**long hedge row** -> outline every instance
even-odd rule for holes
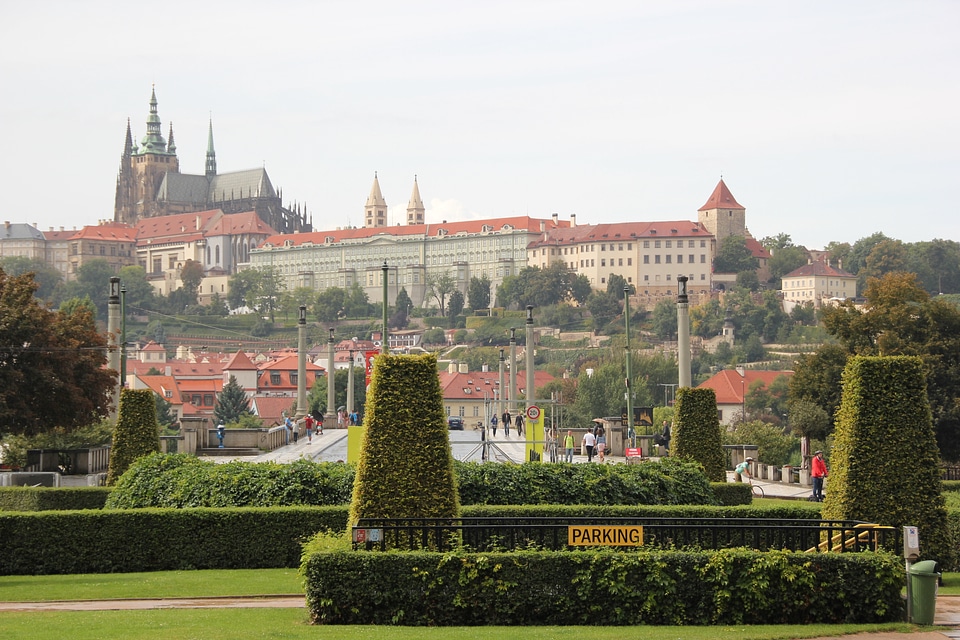
[[[212,568],[230,569],[298,566],[303,542],[320,531],[344,532],[347,524],[348,505],[328,507],[225,508],[153,509],[86,511],[1,512],[0,521],[0,575],[93,573]],[[508,506],[479,505],[462,508],[464,517],[620,517],[635,516],[680,518],[684,517],[779,518],[806,519],[819,517],[816,505],[800,504],[775,510],[754,507],[676,506],[552,505]]]
[[[96,511],[50,511],[27,513],[0,513],[0,575],[26,575],[130,572],[168,570],[296,567],[300,561],[303,543],[319,531],[344,531],[347,507],[279,507],[274,508],[180,509],[159,509]]]
[[[139,459],[120,480],[107,502],[106,508],[319,505],[347,504],[351,498],[355,470],[353,465],[341,463],[318,463],[302,460],[289,464],[236,462],[219,464],[200,460],[193,456],[156,454]],[[456,462],[454,467],[461,504],[719,504],[718,499],[698,464],[667,459],[662,462],[630,465],[511,464]],[[726,498],[740,500],[731,491]]]
[[[888,553],[818,554],[724,550],[715,552],[528,552],[469,554],[416,552],[394,553],[330,551],[306,554],[301,571],[305,575],[307,604],[313,621],[319,624],[365,624],[431,626],[464,625],[686,625],[867,623],[903,620],[903,568],[897,556]]]
[[[0,511],[32,511],[65,510],[102,509],[113,488],[106,487],[58,487],[54,488],[18,486],[14,487],[0,487]]]

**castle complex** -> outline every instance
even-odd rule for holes
[[[228,215],[236,213],[254,211],[264,223],[283,234],[311,230],[305,212],[283,207],[279,191],[275,190],[264,168],[224,173],[218,173],[213,140],[212,120],[209,126],[204,175],[181,174],[171,122],[167,141],[162,135],[156,95],[154,89],[151,95],[146,133],[139,145],[134,143],[129,118],[116,188],[114,221],[134,225],[141,219],[174,214],[190,213],[217,209]]]

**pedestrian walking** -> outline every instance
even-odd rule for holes
[[[596,451],[601,463],[605,462],[605,454],[606,444],[605,429],[602,424],[597,424],[595,429],[596,443]]]
[[[516,417],[514,422],[518,437],[523,437],[524,421],[522,413],[517,413]]]
[[[596,442],[596,437],[592,431],[593,430],[588,430],[584,435],[582,441],[582,447],[585,449],[587,457],[587,463],[592,462],[592,459]]]
[[[502,423],[506,436],[509,437],[510,429],[512,418],[508,409],[502,414],[501,419]]]
[[[312,416],[308,413],[304,419],[304,423],[308,440],[308,444],[312,443],[312,435],[315,422]]]
[[[496,415],[493,415],[490,420],[493,436],[494,437],[496,437],[497,433],[498,423],[498,419]]]

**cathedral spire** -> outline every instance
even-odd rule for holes
[[[209,121],[208,134],[208,144],[206,154],[205,173],[206,177],[210,178],[217,175],[217,170],[212,125],[212,116]]]
[[[133,143],[130,119],[128,117],[127,123],[125,141],[124,146],[123,157],[129,157],[133,152]]]
[[[151,90],[150,110],[147,122],[147,132],[141,142],[141,153],[166,154],[166,142],[163,137],[161,131],[161,123],[158,113],[157,106],[158,104],[155,92],[155,87]]]
[[[173,124],[171,120],[169,128],[168,142],[167,149],[170,154],[175,154],[176,150],[176,146],[174,140]]]

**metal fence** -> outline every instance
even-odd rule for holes
[[[567,550],[597,545],[686,549],[714,549],[744,547],[762,551],[772,550],[856,552],[881,548],[896,549],[895,528],[857,521],[786,519],[619,517],[613,518],[473,518],[447,519],[416,518],[406,519],[361,519],[353,529],[354,547],[375,550],[394,548],[447,551],[460,547],[479,552],[502,550],[533,549]],[[570,544],[576,538],[573,532],[593,528],[598,532],[629,529],[634,530],[633,538],[620,544],[600,536],[584,544]]]

